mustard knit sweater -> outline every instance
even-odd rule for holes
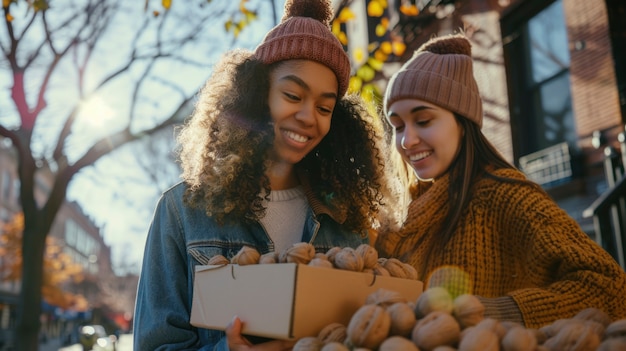
[[[611,256],[584,233],[578,224],[545,193],[525,184],[504,182],[484,177],[475,185],[473,198],[469,204],[453,237],[444,247],[433,250],[425,263],[434,236],[427,231],[439,226],[448,210],[448,179],[444,177],[433,184],[424,185],[410,205],[407,219],[400,232],[379,234],[375,245],[382,257],[397,257],[415,266],[419,273],[424,263],[425,271],[421,278],[427,286],[446,286],[455,294],[470,293],[502,302],[502,319],[517,320],[521,316],[526,327],[537,328],[562,318],[570,318],[584,308],[593,307],[603,310],[615,320],[626,318],[626,274]],[[519,171],[508,169],[493,172],[498,176],[523,179],[524,175]],[[506,300],[516,308],[507,316]]]

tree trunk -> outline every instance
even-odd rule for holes
[[[38,350],[38,337],[40,326],[40,321],[42,294],[41,289],[43,281],[43,262],[47,230],[43,225],[41,216],[36,213],[28,213],[24,212],[24,227],[22,248],[23,258],[23,270],[21,290],[18,301],[16,333],[16,350],[30,351],[34,351]]]

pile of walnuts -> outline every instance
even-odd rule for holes
[[[372,273],[378,275],[417,280],[417,272],[414,267],[394,258],[380,258],[376,249],[368,244],[362,244],[356,248],[348,247],[333,247],[325,253],[316,253],[314,245],[304,242],[298,242],[280,252],[271,252],[261,255],[254,247],[244,246],[230,260],[221,255],[213,256],[207,264],[211,265],[234,264],[243,265],[281,263],[295,263],[321,267],[342,269],[350,271]]]
[[[513,322],[506,322],[484,317],[485,308],[476,296],[467,294],[452,298],[445,288],[430,288],[422,293],[416,302],[407,301],[397,293],[381,289],[369,295],[364,305],[354,313],[347,326],[334,322],[322,329],[318,336],[307,337],[299,339],[294,346],[293,351],[450,351],[463,351],[603,351],[626,350],[626,319],[612,322],[607,314],[595,308],[588,308],[581,311],[573,318],[558,320],[547,326],[537,329],[530,329]]]

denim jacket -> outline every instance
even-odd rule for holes
[[[147,237],[134,314],[134,351],[161,350],[228,350],[225,332],[194,327],[189,323],[192,304],[193,284],[195,265],[206,264],[211,257],[220,254],[231,259],[244,244],[254,247],[262,254],[275,250],[273,244],[261,224],[244,222],[220,226],[201,209],[191,208],[183,204],[183,194],[186,188],[185,183],[179,183],[163,193],[158,202]],[[315,197],[307,185],[303,184],[310,206],[307,215],[301,241],[313,244],[318,252],[325,252],[334,246],[353,247],[369,242],[367,235],[347,232],[341,229],[335,215]]]

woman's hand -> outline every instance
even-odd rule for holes
[[[227,327],[225,331],[229,348],[233,351],[290,351],[295,343],[294,341],[278,340],[274,340],[258,344],[251,344],[246,338],[241,335],[242,326],[243,324],[238,317],[235,317]]]

